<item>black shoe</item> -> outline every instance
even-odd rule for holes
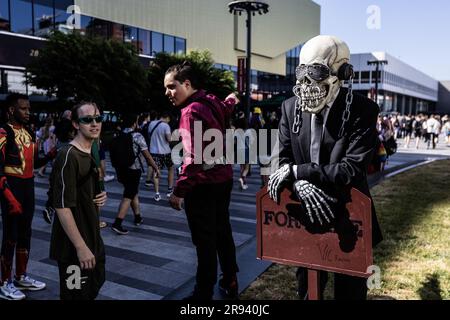
[[[134,224],[137,226],[141,225],[143,222],[144,221],[141,215],[135,215],[134,220]]]
[[[46,207],[43,211],[43,217],[46,223],[47,222],[48,224],[52,224],[52,219],[55,212],[55,211],[56,210],[51,207]]]
[[[239,294],[238,287],[238,282],[236,274],[229,276],[222,274],[220,279],[219,282],[219,288],[222,293],[228,298],[233,299],[237,299]]]
[[[117,234],[121,235],[125,235],[129,233],[129,231],[122,227],[122,225],[113,224],[111,228],[113,228],[111,229],[117,233]]]

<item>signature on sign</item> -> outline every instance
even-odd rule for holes
[[[322,261],[331,262],[335,261],[336,262],[350,262],[350,259],[346,258],[340,257],[336,254],[333,255],[333,251],[332,250],[329,246],[328,244],[323,245],[319,244],[317,244],[320,254]]]

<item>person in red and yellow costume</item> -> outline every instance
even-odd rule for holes
[[[41,167],[56,156],[56,150],[52,150],[45,158],[39,158],[37,146],[34,139],[34,134],[26,129],[30,116],[30,104],[27,96],[13,93],[6,98],[6,111],[8,118],[8,122],[0,127],[0,197],[3,227],[3,235],[0,260],[1,268],[0,298],[12,300],[20,300],[26,298],[21,290],[41,290],[45,288],[46,284],[31,278],[26,272],[30,249],[32,218],[33,218],[35,201],[34,194],[34,175],[33,170]],[[15,277],[12,279],[12,269],[14,254],[16,254],[16,262]]]

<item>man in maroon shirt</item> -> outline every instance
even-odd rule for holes
[[[164,81],[165,93],[174,106],[181,108],[180,129],[184,153],[184,161],[174,191],[169,200],[172,207],[177,210],[181,210],[184,202],[188,222],[191,232],[192,240],[197,252],[197,263],[196,285],[193,294],[185,299],[192,300],[212,300],[214,286],[217,280],[217,257],[218,255],[223,276],[219,282],[219,287],[228,297],[237,297],[238,292],[237,277],[238,267],[236,261],[236,252],[230,223],[229,210],[230,197],[233,184],[233,174],[231,165],[223,164],[208,165],[203,158],[203,153],[207,144],[202,139],[204,131],[208,129],[217,129],[225,136],[226,127],[234,107],[238,100],[234,94],[229,95],[224,102],[200,89],[197,75],[191,66],[185,64],[173,66],[167,70]],[[199,128],[201,125],[200,137],[194,135],[194,128]]]

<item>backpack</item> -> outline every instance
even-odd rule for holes
[[[121,132],[115,137],[114,137],[110,146],[110,157],[112,166],[117,169],[119,168],[123,169],[124,168],[128,168],[133,165],[135,161],[137,156],[134,152],[134,143],[133,139],[132,132],[126,133]]]

